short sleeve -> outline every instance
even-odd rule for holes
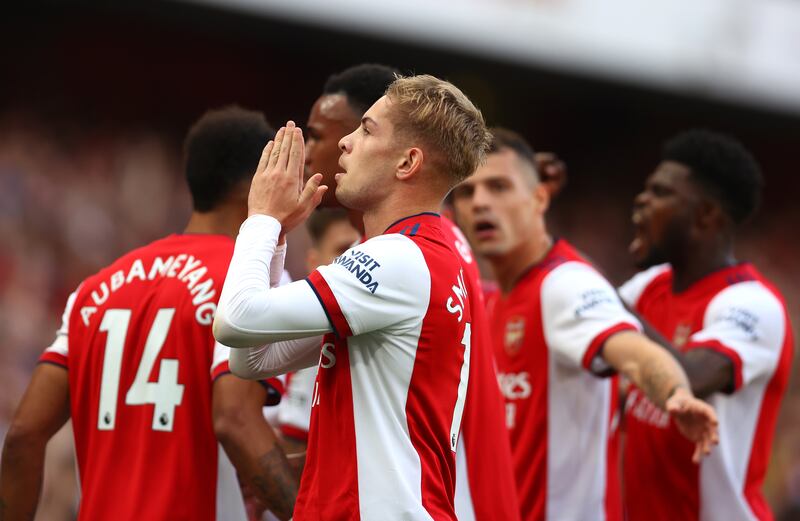
[[[430,295],[431,279],[423,254],[417,245],[406,236],[398,234],[389,234],[376,237],[350,249],[335,259],[332,264],[318,268],[306,279],[321,303],[336,335],[341,338],[386,328],[423,318],[428,306]]]
[[[52,344],[46,348],[39,359],[39,363],[52,363],[67,368],[68,366],[68,343],[69,323],[72,310],[80,287],[68,296],[68,299],[62,317],[62,323],[60,327],[56,332],[56,336]]]
[[[230,374],[229,360],[230,348],[215,341],[210,375],[212,382],[226,374]],[[276,405],[280,403],[285,390],[284,385],[285,376],[280,376],[258,380],[261,385],[267,390],[267,397],[264,405]]]
[[[653,281],[656,277],[669,270],[669,264],[661,264],[638,273],[626,282],[619,286],[617,290],[619,295],[623,302],[631,308],[635,308],[641,296],[645,290]]]
[[[602,358],[597,356],[606,340],[615,333],[628,330],[637,331],[641,329],[639,322],[624,307],[613,287],[595,270],[585,263],[572,261],[562,264],[545,277],[541,289],[541,301],[545,340],[551,352],[561,360],[597,373],[607,372],[609,368]]]
[[[706,308],[703,321],[703,328],[692,335],[686,345],[686,350],[702,348],[714,350],[728,357],[734,365],[734,391],[757,379],[772,376],[778,364],[787,332],[785,308],[779,298],[758,281],[748,281],[729,286],[714,297]]]

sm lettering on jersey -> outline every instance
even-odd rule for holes
[[[216,293],[212,277],[206,277],[208,270],[200,260],[191,255],[180,254],[176,256],[170,256],[165,260],[160,257],[155,257],[151,265],[146,267],[140,258],[135,259],[128,270],[118,270],[91,292],[92,302],[96,305],[85,305],[80,310],[81,317],[85,325],[89,326],[89,320],[108,299],[110,295],[124,286],[137,281],[152,281],[157,278],[175,278],[186,284],[186,288],[193,297],[192,302],[196,308],[195,318],[199,325],[211,325],[216,309],[216,303],[212,300]]]
[[[463,269],[459,274],[457,278],[456,284],[453,285],[451,290],[453,294],[448,299],[446,303],[446,307],[449,312],[453,314],[458,314],[458,322],[461,322],[463,318],[465,303],[467,296],[466,286],[463,277]]]

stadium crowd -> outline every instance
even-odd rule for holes
[[[6,431],[42,349],[52,343],[66,299],[81,281],[122,254],[169,233],[181,231],[192,210],[192,201],[183,184],[181,155],[175,141],[160,135],[117,129],[111,132],[74,129],[65,136],[19,113],[0,121],[0,209],[0,226],[5,245],[0,256],[0,327],[5,346],[0,354],[0,374],[6,390],[0,400],[0,433]],[[624,252],[610,251],[603,237],[615,221],[596,209],[594,198],[554,197],[547,215],[549,228],[564,236],[588,255],[611,281],[619,285],[631,274],[631,264]],[[800,503],[800,447],[796,435],[800,430],[798,383],[791,381],[777,426],[765,491],[779,518],[791,519]],[[736,243],[737,258],[750,260],[785,294],[790,314],[795,318],[800,300],[797,287],[790,283],[792,258],[798,258],[781,227],[768,225],[782,222],[797,209],[764,209],[758,233],[750,232]],[[319,249],[323,232],[314,229],[315,215],[310,222],[312,243],[301,226],[289,236],[286,269],[298,280],[329,258],[309,260],[308,247]],[[45,502],[61,501],[67,509],[77,508],[68,489],[75,483],[57,479],[45,486]],[[283,429],[283,435],[301,445],[285,445],[288,454],[302,449],[307,439],[296,434],[309,428],[301,423]],[[633,203],[604,193],[604,206],[626,213]],[[543,505],[524,505],[524,519],[541,518]],[[631,173],[631,182],[642,186],[646,173]],[[462,191],[455,191],[456,218],[459,202],[468,196]],[[72,447],[62,442],[59,452],[68,459]],[[620,309],[621,322],[636,322]],[[483,267],[486,279],[498,271]],[[312,133],[306,139],[320,139]],[[583,519],[579,513],[570,518]]]

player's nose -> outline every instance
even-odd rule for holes
[[[340,149],[345,153],[350,153],[352,150],[352,143],[351,139],[352,133],[345,136],[339,141],[338,145]]]

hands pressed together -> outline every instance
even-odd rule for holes
[[[248,200],[248,216],[259,214],[270,215],[279,221],[282,227],[280,243],[289,231],[304,221],[321,201],[324,194],[328,187],[320,184],[323,178],[322,174],[316,173],[303,186],[305,156],[302,130],[290,121],[276,133],[275,141],[269,141],[264,149],[255,174],[252,180]]]

